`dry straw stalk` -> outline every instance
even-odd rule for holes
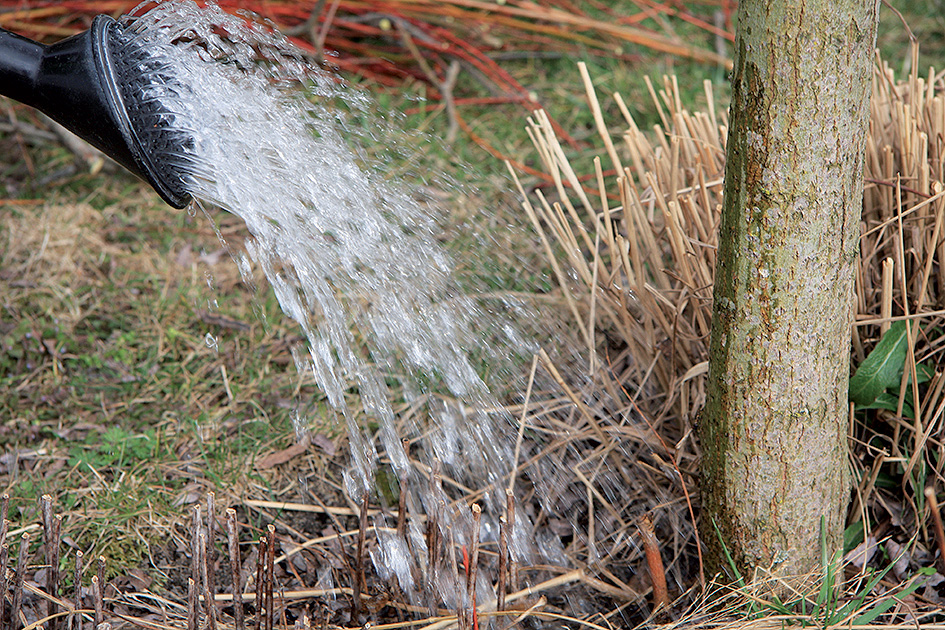
[[[704,401],[717,231],[722,199],[727,115],[716,108],[711,82],[704,82],[707,110],[695,113],[683,108],[675,78],[665,77],[660,89],[647,82],[661,121],[649,134],[641,131],[620,93],[612,96],[624,120],[606,122],[588,72],[581,63],[579,69],[605,154],[594,160],[596,192],[587,191],[546,116],[540,111],[528,120],[528,131],[555,190],[527,195],[519,182],[524,209],[542,242],[566,306],[592,357],[615,342],[626,351],[608,357],[605,373],[655,424],[674,418],[687,433]],[[874,75],[871,124],[867,151],[860,265],[856,277],[857,325],[853,327],[854,364],[859,363],[892,320],[906,318],[927,329],[941,322],[945,305],[945,274],[940,273],[945,251],[945,194],[941,183],[945,178],[945,85],[932,68],[924,78],[916,70],[918,58],[914,51],[911,76],[899,82],[888,65],[878,59]],[[941,387],[919,407],[920,420],[910,427],[917,441],[927,439],[929,426],[939,424],[942,416]],[[918,326],[911,327],[910,354],[912,366],[928,358],[914,354],[924,343]],[[614,124],[623,130],[612,134]]]

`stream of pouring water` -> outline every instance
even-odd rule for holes
[[[301,325],[308,347],[296,355],[298,369],[311,372],[333,408],[346,418],[353,462],[346,487],[353,500],[376,499],[373,479],[380,454],[359,421],[360,410],[351,408],[345,394],[356,389],[365,414],[380,425],[380,447],[409,494],[408,509],[412,515],[436,515],[445,537],[469,531],[468,513],[449,516],[446,494],[409,460],[419,460],[464,484],[487,489],[482,538],[494,539],[512,468],[516,433],[481,378],[471,358],[498,366],[510,352],[527,352],[510,327],[497,324],[455,286],[451,260],[437,243],[437,226],[401,184],[388,182],[350,144],[344,115],[328,104],[341,100],[351,109],[370,114],[371,102],[340,86],[337,78],[308,64],[296,49],[268,28],[227,14],[213,5],[203,9],[191,2],[170,1],[126,22],[126,29],[151,56],[148,67],[163,66],[179,79],[172,90],[157,82],[144,88],[143,99],[156,99],[174,116],[168,125],[189,130],[195,143],[179,161],[188,178],[190,191],[205,206],[218,206],[242,218],[252,236],[245,253],[237,256],[243,278],[251,282],[253,265],[263,269],[285,313]],[[404,592],[427,605],[433,589],[439,601],[452,606],[466,596],[455,575],[439,577],[439,584],[416,583],[425,574],[421,521],[413,518],[406,539],[383,533],[374,560],[380,574],[396,578]],[[405,394],[418,402],[424,394],[437,391],[456,402],[428,406],[429,416],[406,425],[394,415],[387,380],[396,377]],[[523,515],[516,522],[513,552],[525,562],[536,546]],[[506,335],[502,348],[487,339],[483,327]],[[403,439],[415,441],[408,459]]]

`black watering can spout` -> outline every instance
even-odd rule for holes
[[[121,25],[109,16],[101,15],[95,18],[90,29],[52,45],[46,46],[0,28],[0,93],[40,110],[149,183],[167,203],[177,208],[184,208],[192,199],[185,187],[182,175],[174,165],[185,160],[191,139],[181,130],[171,128],[173,120],[155,99],[146,97],[149,82],[168,80],[147,63],[147,51],[124,32]]]

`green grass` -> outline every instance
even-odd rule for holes
[[[938,71],[945,65],[945,4],[940,0],[918,0],[914,2],[906,2],[900,0],[889,3],[900,12],[920,45],[919,72],[921,76],[927,72],[929,65],[934,65]],[[880,27],[878,36],[877,47],[884,58],[899,72],[905,73],[909,71],[911,65],[908,53],[909,47],[909,34],[898,15],[884,4],[880,12]]]
[[[246,289],[228,256],[200,259],[201,252],[214,252],[221,247],[207,220],[170,210],[122,173],[110,178],[83,176],[51,193],[49,203],[10,207],[0,218],[0,231],[10,239],[0,258],[0,428],[0,451],[12,457],[0,470],[0,489],[11,493],[11,513],[19,523],[36,519],[36,500],[41,493],[52,493],[64,515],[66,530],[78,549],[108,558],[110,572],[121,572],[140,563],[148,541],[180,523],[184,506],[213,489],[238,494],[259,476],[252,463],[262,454],[280,449],[294,440],[293,416],[297,406],[312,414],[315,431],[321,414],[314,408],[321,396],[296,370],[289,350],[298,334],[282,317],[273,297]],[[56,150],[32,152],[39,169],[47,168],[44,159],[56,160]],[[231,217],[220,218],[221,230],[238,230]],[[206,335],[216,338],[216,348],[207,347]]]
[[[920,568],[908,582],[881,597],[876,597],[875,590],[900,558],[885,558],[885,567],[879,570],[868,569],[848,580],[844,579],[843,554],[851,551],[855,545],[852,541],[844,545],[844,549],[831,554],[826,542],[825,531],[822,521],[821,565],[814,575],[804,577],[795,584],[788,581],[770,583],[760,597],[748,591],[758,589],[758,584],[748,585],[744,576],[740,574],[723,542],[723,551],[734,576],[733,585],[741,610],[728,609],[725,614],[750,619],[780,618],[782,623],[790,626],[827,628],[870,625],[895,606],[925,585],[928,578],[936,572],[933,567]],[[717,526],[714,534],[720,535]],[[847,529],[857,529],[855,525]],[[845,531],[845,541],[849,540]]]

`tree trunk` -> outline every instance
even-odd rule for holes
[[[805,573],[819,565],[822,522],[830,554],[840,546],[849,494],[847,465],[848,385],[854,278],[862,201],[864,149],[869,117],[870,82],[879,0],[741,0],[739,8],[724,200],[716,275],[707,403],[702,418],[704,536],[709,548],[709,569],[727,570],[726,549],[746,579],[756,567],[783,577]]]

